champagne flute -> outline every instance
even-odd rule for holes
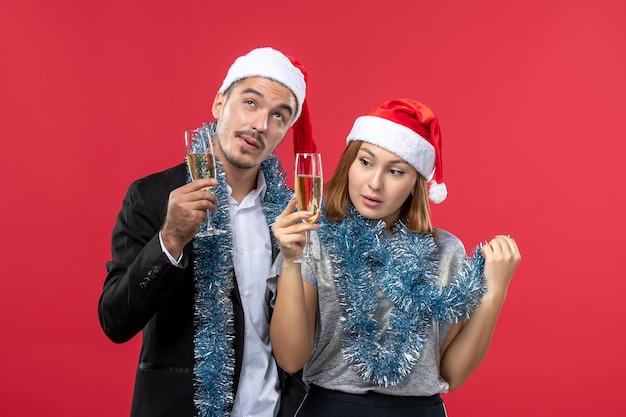
[[[216,167],[215,158],[212,145],[212,138],[209,130],[206,126],[193,130],[185,130],[186,158],[189,172],[193,180],[208,178],[216,178]],[[206,228],[200,230],[195,236],[202,237],[212,236],[225,233],[224,230],[217,229],[212,225],[211,216],[211,212],[207,210]],[[213,192],[213,187],[208,187],[204,190],[208,192]]]
[[[295,171],[294,175],[295,189],[297,200],[297,207],[299,211],[309,211],[314,214],[303,221],[310,223],[315,223],[318,219],[320,215],[319,211],[322,200],[322,189],[323,179],[321,158],[321,154],[317,153],[297,153],[295,157]],[[304,263],[318,260],[312,252],[309,240],[309,231],[305,231],[306,239],[302,257],[294,262],[299,263]]]

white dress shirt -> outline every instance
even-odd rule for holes
[[[239,204],[232,196],[232,189],[227,185],[229,196],[229,208],[232,231],[233,249],[233,262],[244,313],[244,347],[240,378],[231,417],[273,417],[277,415],[280,404],[280,391],[277,367],[273,358],[269,337],[269,307],[266,301],[267,279],[272,263],[272,254],[270,234],[262,208],[262,200],[267,188],[263,173],[259,171],[256,189],[252,190]],[[174,259],[165,248],[159,232],[159,237],[162,248],[172,264],[179,266],[182,258]]]
[[[263,174],[259,172],[256,190],[251,191],[239,205],[234,198],[229,197],[229,203],[233,242],[233,261],[245,317],[244,348],[240,379],[232,413],[232,417],[276,416],[280,404],[278,372],[272,353],[269,337],[269,306],[266,300],[267,285],[266,281],[272,264],[272,251],[269,231],[261,203],[266,190],[266,186]]]

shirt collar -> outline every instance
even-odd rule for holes
[[[242,201],[242,205],[247,201],[253,202],[258,200],[263,202],[267,188],[265,177],[262,170],[258,171],[256,188],[250,191]],[[228,192],[229,198],[231,203],[235,201],[232,197],[232,189],[228,183],[226,183],[226,188]]]

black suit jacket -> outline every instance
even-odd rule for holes
[[[192,416],[196,413],[193,401],[194,332],[193,317],[194,313],[193,252],[191,243],[184,248],[184,269],[173,266],[161,249],[158,233],[164,221],[169,192],[186,183],[186,165],[182,164],[172,168],[136,181],[129,187],[112,234],[112,260],[106,264],[108,272],[99,304],[99,317],[102,328],[108,337],[116,343],[126,342],[142,330],[143,337],[132,403],[131,416]],[[304,394],[304,388],[298,377],[292,377],[279,370],[283,387],[283,398],[280,415],[292,415]],[[235,279],[232,297],[235,315],[235,372],[234,379],[235,393],[240,373],[243,351],[243,339],[244,323],[241,303]]]

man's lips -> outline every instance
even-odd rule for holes
[[[254,132],[240,132],[237,136],[242,140],[247,147],[252,148],[258,149],[262,149],[263,139],[258,137],[259,135]]]
[[[250,138],[245,136],[241,136],[241,138],[245,143],[245,144],[249,145],[249,147],[259,148],[258,143],[254,140],[250,139]]]

